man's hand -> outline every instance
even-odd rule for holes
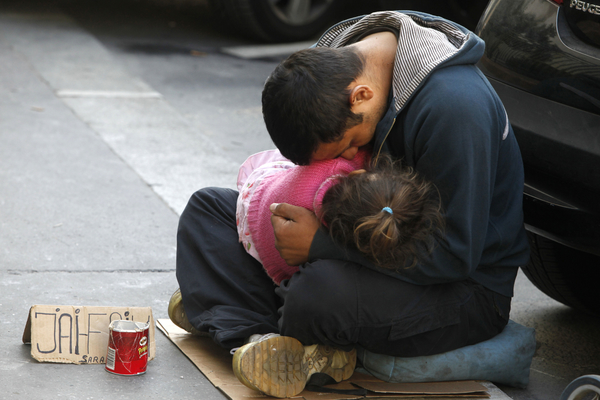
[[[275,235],[275,246],[287,264],[293,266],[299,265],[307,261],[311,244],[314,236],[320,225],[320,224],[314,213],[302,207],[293,206],[286,203],[274,203],[269,206],[272,213],[271,220]]]

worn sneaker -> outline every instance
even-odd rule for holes
[[[304,346],[297,340],[291,337],[281,336],[272,336],[261,340],[251,342],[241,347],[234,353],[233,362],[233,371],[237,378],[246,386],[250,388],[278,398],[292,397],[302,392],[307,382],[314,373],[323,373],[329,375],[337,382],[348,379],[352,376],[356,363],[356,349],[348,352],[323,345]]]
[[[209,336],[207,332],[203,332],[196,329],[189,321],[183,307],[182,298],[181,293],[179,288],[173,294],[169,302],[168,310],[168,314],[170,319],[174,324],[188,332],[198,336]]]

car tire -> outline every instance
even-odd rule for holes
[[[271,42],[284,42],[305,40],[313,37],[328,27],[343,1],[337,0],[282,0],[278,1],[270,0],[209,0],[210,5],[213,12],[226,24],[225,28],[246,34],[255,39]],[[291,2],[295,2],[306,7],[307,12],[292,14],[286,8]]]
[[[533,233],[527,232],[531,249],[531,255],[529,263],[521,268],[529,280],[539,289],[550,297],[570,307],[600,316],[600,297],[598,293],[598,288],[600,272],[600,257],[573,249]]]

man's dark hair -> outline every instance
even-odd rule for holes
[[[299,51],[293,54],[276,67],[265,83],[262,95],[263,114],[267,129],[274,143],[284,156],[299,165],[308,165],[313,154],[321,143],[330,143],[341,139],[345,131],[362,122],[362,114],[355,114],[351,111],[349,100],[350,91],[348,87],[364,70],[364,62],[360,55],[351,47],[344,47],[336,49],[319,47]]]

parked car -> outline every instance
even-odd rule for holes
[[[525,166],[525,181],[524,202],[525,220],[532,251],[530,263],[522,268],[526,276],[547,295],[569,306],[600,314],[600,297],[597,292],[600,281],[600,2],[572,0],[491,0],[475,31],[486,43],[485,54],[479,64],[504,103],[520,146]]]
[[[331,25],[347,18],[369,13],[377,10],[406,9],[421,11],[439,15],[460,23],[470,29],[474,29],[479,18],[488,0],[371,0],[367,1],[355,0],[208,0],[211,8],[223,27],[228,30],[234,30],[253,39],[270,42],[283,42],[313,39]]]

